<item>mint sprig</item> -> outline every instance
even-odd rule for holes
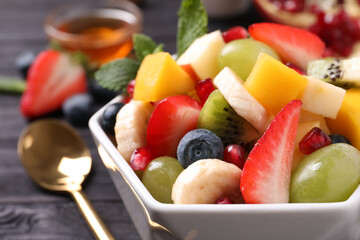
[[[162,51],[163,44],[157,45],[150,37],[143,34],[135,34],[133,37],[134,49],[137,60],[134,60],[126,58],[115,60],[108,63],[102,65],[99,70],[95,72],[95,80],[103,87],[112,90],[119,90],[125,92],[128,83],[136,77],[137,71],[142,61],[146,55],[151,54]]]
[[[208,32],[207,26],[208,24],[208,17],[205,9],[201,1],[202,0],[183,0],[180,8],[178,14],[177,42],[177,56],[181,56],[194,40],[202,36]]]
[[[103,87],[112,90],[116,90],[125,91],[128,84],[131,80],[135,79],[138,70],[141,62],[126,58],[122,59],[114,60],[108,63],[102,65],[99,70],[95,72],[95,78],[98,83]]]
[[[163,44],[161,44],[157,45],[155,41],[150,37],[144,34],[134,34],[133,39],[134,45],[134,49],[137,60],[141,62],[145,57],[146,55],[155,53],[163,51]]]
[[[136,78],[137,71],[142,61],[147,55],[163,51],[163,44],[158,44],[150,37],[144,34],[134,34],[133,38],[135,57],[136,55],[137,60],[132,60],[126,58],[112,61],[101,66],[99,70],[95,72],[95,80],[103,87],[112,90],[118,90],[125,92],[128,82]],[[207,14],[201,0],[183,0],[180,8],[178,14],[177,52],[177,56],[180,56],[190,45],[194,40],[208,32],[207,26],[208,22]]]

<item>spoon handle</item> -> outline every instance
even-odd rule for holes
[[[102,240],[115,240],[115,239],[97,213],[84,193],[80,190],[75,190],[73,191],[69,191],[72,195],[86,220],[94,234],[97,239]]]

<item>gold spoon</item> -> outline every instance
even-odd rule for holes
[[[115,239],[100,218],[85,195],[82,191],[81,183],[82,183],[90,171],[92,163],[90,152],[86,144],[76,130],[66,123],[62,121],[54,119],[48,119],[46,120],[38,120],[28,125],[22,132],[18,141],[18,153],[23,164],[30,177],[39,185],[44,188],[53,191],[62,191],[69,192],[77,203],[81,211],[92,230],[94,235],[97,239],[106,240]]]

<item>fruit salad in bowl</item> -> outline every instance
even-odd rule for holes
[[[200,1],[185,0],[180,10],[178,48],[176,56],[162,50],[162,46],[155,43],[150,37],[139,35],[134,38],[136,59],[121,59],[103,65],[94,76],[103,86],[122,85],[123,95],[112,100],[91,118],[89,124],[100,154],[142,238],[147,239],[323,239],[331,240],[346,239],[359,239],[360,177],[360,125],[357,119],[360,113],[357,103],[360,99],[358,68],[360,59],[331,57],[324,56],[325,44],[318,36],[306,30],[269,22],[252,24],[248,29],[238,26],[225,31],[207,32],[205,18],[198,15],[197,24],[187,24],[197,28],[184,31],[185,20],[180,16],[204,11]]]

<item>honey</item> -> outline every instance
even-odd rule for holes
[[[69,8],[67,13],[62,10],[57,12],[57,19],[54,14],[49,16],[45,25],[45,30],[52,39],[59,42],[66,49],[77,51],[81,51],[90,57],[93,62],[101,64],[117,58],[121,58],[126,56],[131,52],[132,46],[132,34],[140,31],[140,13],[134,13],[124,9],[111,8],[106,7],[102,8],[96,8],[92,9],[82,8],[75,12],[73,8]]]

